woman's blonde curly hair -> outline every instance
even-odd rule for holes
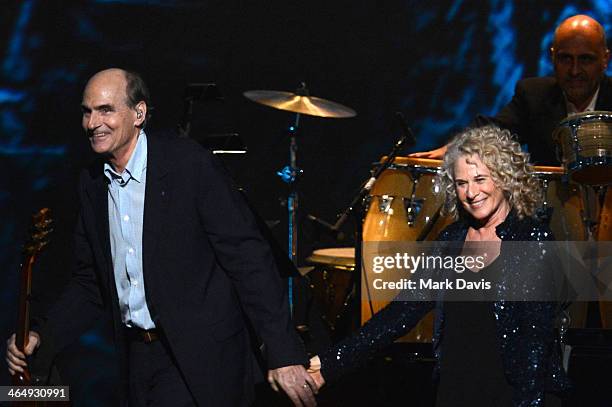
[[[457,198],[454,180],[454,166],[459,157],[477,154],[489,170],[496,186],[502,189],[503,193],[510,205],[521,219],[526,216],[533,217],[542,200],[542,194],[540,182],[533,173],[533,168],[529,163],[529,155],[521,150],[520,145],[512,137],[508,130],[503,130],[495,126],[490,125],[468,129],[456,136],[450,144],[444,157],[440,179],[445,194],[445,204],[442,213],[452,216],[456,219],[465,215],[463,208]]]

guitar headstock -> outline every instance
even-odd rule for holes
[[[28,256],[32,256],[41,252],[49,242],[49,234],[53,231],[52,224],[53,222],[50,215],[50,208],[42,208],[32,216],[32,226],[29,238],[24,245],[24,254]]]

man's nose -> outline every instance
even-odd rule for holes
[[[577,57],[572,60],[571,69],[571,73],[572,75],[576,75],[580,73],[581,68]]]
[[[99,125],[99,120],[98,115],[93,112],[86,118],[86,126],[88,130],[92,130],[98,127]]]

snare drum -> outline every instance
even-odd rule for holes
[[[439,216],[444,200],[444,194],[439,184],[437,176],[442,164],[441,160],[424,159],[408,157],[396,157],[391,166],[381,174],[370,192],[369,205],[363,228],[363,242],[390,241],[418,241],[434,239],[444,227],[452,222],[451,218]],[[409,334],[400,339],[400,341],[426,343],[431,342],[433,334],[433,314],[429,313]],[[372,314],[379,311],[389,302],[381,301],[362,301],[362,324],[371,318]],[[375,277],[368,272],[365,277],[368,281],[362,281],[362,293],[367,293],[365,285]],[[381,163],[387,158],[383,156]]]
[[[553,134],[553,137],[560,147],[564,167],[573,180],[580,183],[591,185],[607,185],[612,183],[612,112],[604,111],[592,111],[571,115],[563,120]]]

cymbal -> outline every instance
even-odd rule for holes
[[[281,91],[259,90],[251,90],[243,93],[245,97],[257,103],[275,108],[281,110],[319,117],[336,118],[348,118],[353,117],[357,114],[354,110],[340,104],[320,98],[311,96],[304,96],[289,92]]]

